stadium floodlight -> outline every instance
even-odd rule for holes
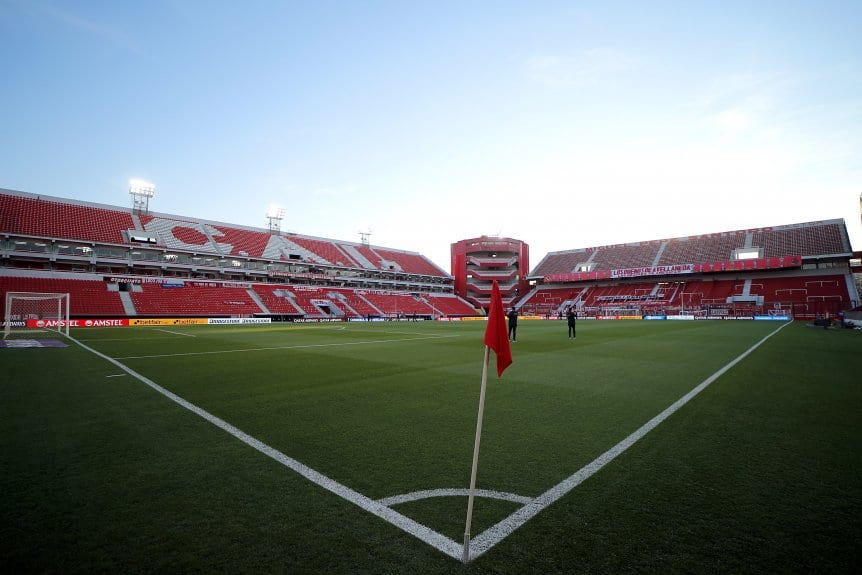
[[[266,217],[268,221],[268,228],[271,234],[279,234],[281,230],[281,222],[285,214],[286,209],[275,204],[271,204],[266,213]]]
[[[148,205],[149,199],[153,197],[155,192],[155,185],[149,182],[139,179],[131,179],[129,183],[129,193],[132,199],[133,210],[138,213],[148,213]]]
[[[129,193],[146,197],[154,197],[155,185],[140,179],[131,179],[129,183]]]
[[[269,218],[283,218],[286,209],[275,204],[271,204],[268,209],[266,216]]]

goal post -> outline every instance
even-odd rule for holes
[[[70,293],[7,292],[5,300],[3,338],[7,338],[10,334],[13,323],[24,322],[25,326],[34,323],[39,328],[56,331],[68,337],[70,321]]]

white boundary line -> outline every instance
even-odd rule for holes
[[[193,337],[193,338],[197,337],[197,336],[190,334],[183,333],[169,330],[165,329],[157,328],[154,330],[170,334],[183,336],[188,337]]]
[[[414,536],[447,555],[459,561],[463,558],[463,545],[392,509],[387,506],[430,497],[463,495],[467,489],[443,489],[422,491],[380,499],[376,501],[310,468],[296,460],[252,437],[226,422],[164,388],[112,358],[70,337],[68,338],[83,348],[113,364],[174,402],[194,413],[260,452],[268,456],[316,484]],[[483,496],[524,503],[524,506],[473,539],[470,546],[470,561],[484,554],[540,512],[561,498],[612,461],[770,338],[793,322],[788,322],[780,326],[702,382],[626,438],[575,473],[534,499],[512,494],[482,490]],[[380,343],[376,342],[354,342],[359,343]],[[198,355],[194,354],[172,354],[177,355]],[[235,350],[240,351],[260,351],[256,350]]]
[[[378,502],[387,506],[391,506],[433,497],[467,497],[469,493],[469,489],[465,488],[452,488],[448,489],[438,489],[418,491],[379,499]],[[510,493],[490,490],[479,490],[477,489],[474,494],[479,497],[497,499],[524,504],[528,504],[534,500],[532,498]]]
[[[472,540],[470,558],[474,559],[486,552],[537,514],[567,494],[578,485],[590,477],[626,450],[733,367],[771,337],[793,322],[788,322],[780,326],[683,396],[626,438],[575,473],[533,500],[500,522],[485,531]]]
[[[83,348],[113,364],[166,397],[228,433],[251,447],[275,460],[316,484],[416,537],[447,555],[459,560],[463,547],[451,539],[391,509],[382,503],[371,499],[310,468],[296,460],[252,437],[235,427],[159,385],[116,360],[70,337],[70,339]]]

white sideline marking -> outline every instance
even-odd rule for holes
[[[526,505],[473,539],[470,546],[472,559],[482,555],[537,514],[568,493],[574,488],[597,472],[666,419],[767,340],[792,322],[786,322],[705,380],[637,430],[580,470],[536,498]]]
[[[279,451],[248,435],[235,427],[159,385],[116,360],[70,337],[70,339],[85,349],[113,364],[174,402],[194,413],[253,448],[275,460],[316,484],[416,537],[447,555],[456,559],[461,557],[463,546],[449,538],[393,510],[381,503],[373,500],[327,477]]]
[[[375,501],[325,476],[294,459],[248,435],[235,427],[162,387],[118,361],[84,344],[70,336],[69,339],[92,353],[108,361],[171,400],[215,425],[253,448],[277,461],[316,484],[414,536],[456,560],[462,561],[464,546],[386,506],[429,497],[467,494],[467,489],[445,489],[421,491],[399,496],[394,496]],[[502,492],[482,491],[484,496],[524,503],[523,507],[472,539],[469,551],[470,561],[484,554],[540,512],[564,496],[634,444],[770,338],[793,321],[780,326],[702,382],[626,438],[575,473],[536,498],[528,498]],[[377,342],[354,342],[359,343],[381,343]],[[235,350],[240,351],[260,351],[256,350]]]
[[[392,496],[384,498],[378,500],[378,502],[387,506],[391,506],[433,497],[451,497],[456,496],[467,497],[469,494],[469,489],[465,488],[451,488],[449,489],[438,489],[418,491],[406,494]],[[488,490],[477,489],[474,494],[479,497],[496,499],[525,504],[532,502],[532,498],[510,493]]]
[[[434,336],[418,337],[394,339],[362,341],[354,342],[339,342],[320,344],[295,345],[271,347],[238,349],[214,351],[188,352],[184,353],[116,357],[119,360],[159,358],[185,356],[210,355],[233,353],[243,353],[265,351],[297,349],[331,347],[364,345],[368,345],[386,343],[396,343],[434,339],[438,339],[460,337],[459,335],[436,335]]]
[[[156,328],[156,331],[177,335],[189,337],[198,337],[194,335],[178,332],[165,329]]]
[[[108,378],[120,377],[123,377],[127,375],[128,374],[124,373],[122,374],[115,374],[105,376]]]

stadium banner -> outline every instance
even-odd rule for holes
[[[645,320],[666,320],[669,318],[665,315],[646,315],[642,317]]]
[[[695,320],[695,316],[694,315],[686,314],[681,314],[677,315],[668,315],[665,319],[672,320],[682,320],[691,321]]]
[[[768,321],[772,320],[781,321],[790,321],[793,317],[786,315],[767,315],[765,316],[761,315],[757,315],[750,319],[757,321]]]
[[[141,277],[119,276],[103,276],[103,281],[111,283],[147,284],[151,283],[154,284],[161,284],[165,279],[161,277]]]
[[[611,270],[611,279],[638,277],[647,276],[677,275],[675,274],[690,274],[695,272],[695,264],[680,264],[678,265],[671,265],[616,269]]]
[[[26,321],[22,320],[12,320],[14,321],[6,322],[0,322],[0,327],[4,327],[7,325],[14,328],[17,327],[27,327],[27,325]]]
[[[324,279],[322,280],[332,279],[328,275],[320,273],[299,272],[283,271],[269,271],[268,273],[269,277],[294,278],[317,279]]]
[[[117,327],[129,325],[129,319],[71,319],[68,323],[69,327]],[[67,326],[65,320],[27,320],[26,324],[28,328],[63,327]]]
[[[228,325],[251,324],[267,324],[271,323],[271,318],[208,318],[205,322],[209,325]]]
[[[450,317],[440,316],[442,317],[438,317],[436,321],[449,322],[458,322],[463,321],[461,320],[465,318],[457,317]]]
[[[208,322],[207,318],[150,318],[148,319],[134,319],[128,320],[130,326],[163,326],[186,325],[206,325]]]

